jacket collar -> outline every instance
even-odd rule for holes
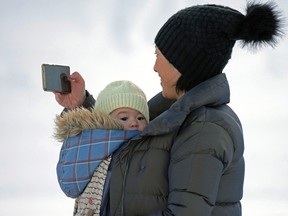
[[[142,136],[151,135],[156,135],[165,134],[170,132],[180,127],[186,118],[189,113],[198,108],[202,106],[208,106],[213,107],[229,103],[230,101],[230,94],[229,85],[225,74],[223,73],[211,78],[201,83],[193,88],[184,95],[174,103],[171,107],[149,123],[148,125],[142,133]]]

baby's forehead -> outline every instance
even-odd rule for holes
[[[125,114],[142,114],[142,113],[135,109],[126,107],[122,107],[118,108],[112,111],[110,114],[117,114],[117,115],[122,113]]]

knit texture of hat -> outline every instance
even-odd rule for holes
[[[119,108],[131,108],[138,111],[143,114],[148,123],[149,121],[149,111],[146,97],[143,91],[136,85],[129,81],[125,80],[121,80],[119,81],[115,81],[107,85],[99,94],[96,100],[95,107],[105,113],[109,114],[113,111]]]
[[[217,74],[221,73],[231,56],[232,49],[236,40],[229,39],[229,31],[233,31],[233,24],[243,15],[236,11],[229,8],[213,5],[203,5],[201,6],[194,6],[181,10],[170,18],[159,31],[155,39],[155,43],[158,48],[170,63],[182,74],[193,73],[193,86]]]
[[[253,48],[258,46],[267,45],[274,47],[277,41],[276,37],[283,36],[282,26],[285,22],[285,18],[281,16],[281,12],[276,10],[276,6],[273,2],[261,3],[249,2],[246,7],[246,16],[231,8],[219,5],[199,5],[186,8],[179,11],[170,18],[161,28],[155,38],[155,45],[172,65],[182,74],[191,78],[189,81],[192,87],[216,75],[221,73],[231,57],[233,47],[237,39],[241,41],[243,46],[249,45]]]

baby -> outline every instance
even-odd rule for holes
[[[78,197],[75,204],[74,215],[82,215],[83,211],[90,211],[87,205],[91,205],[91,211],[95,211],[95,204],[99,207],[96,211],[100,211],[101,199],[107,171],[111,158],[112,153],[118,149],[124,142],[138,135],[146,126],[149,121],[149,111],[145,94],[140,88],[131,82],[126,80],[115,81],[107,85],[98,95],[94,108],[91,110],[80,108],[69,111],[56,118],[55,138],[59,141],[63,141],[59,161],[57,165],[57,171],[58,181],[63,192],[68,196],[74,198]],[[89,188],[95,190],[92,192],[83,192],[89,190]],[[89,187],[89,184],[94,186]]]

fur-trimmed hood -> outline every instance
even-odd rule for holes
[[[61,142],[64,141],[65,138],[74,136],[80,134],[83,130],[90,129],[113,129],[117,130],[119,129],[123,129],[123,126],[114,119],[107,114],[102,112],[98,109],[94,108],[90,110],[83,108],[77,108],[66,112],[61,115],[57,115],[55,121],[54,135],[55,139]]]

